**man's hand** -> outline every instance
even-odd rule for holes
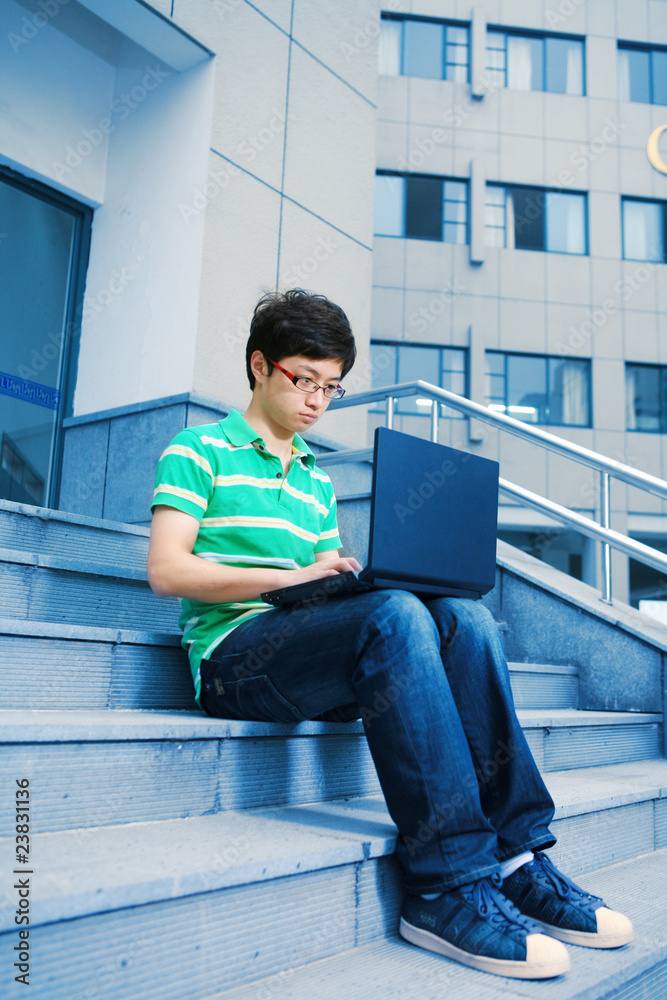
[[[336,550],[317,554],[314,564],[295,570],[287,570],[263,568],[236,568],[200,558],[192,553],[200,525],[196,518],[170,507],[159,505],[153,514],[148,561],[148,578],[153,591],[159,596],[174,596],[209,603],[220,603],[255,600],[264,592],[352,570],[361,570],[360,564],[352,557],[342,558]]]
[[[284,571],[285,581],[284,586],[290,586],[350,571],[359,572],[362,568],[359,562],[353,557],[342,557],[336,551],[332,552],[321,553],[313,564],[296,570]]]

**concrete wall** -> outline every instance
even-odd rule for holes
[[[214,403],[185,394],[67,419],[64,423],[64,446],[59,510],[133,524],[150,525],[150,511],[157,460],[172,438],[184,427],[216,422],[226,413]]]
[[[227,0],[212,5],[208,0],[175,0],[173,20],[216,52],[216,80],[205,198],[193,193],[186,225],[200,215],[206,217],[193,390],[208,397],[223,398],[243,408],[250,398],[242,360],[253,305],[264,291],[300,286],[328,294],[347,311],[360,344],[357,371],[363,372],[368,354],[372,236],[372,209],[375,160],[374,139],[378,14],[375,0],[312,3],[300,0],[256,4]],[[359,436],[359,416],[344,413],[324,417],[322,431],[352,442]],[[369,384],[362,376],[359,387]]]
[[[184,62],[158,44],[150,51],[73,0],[48,17],[34,1],[20,3],[9,0],[1,9],[2,34],[8,41],[0,68],[4,93],[9,95],[0,140],[0,160],[25,176],[33,177],[95,209],[81,326],[81,342],[74,405],[75,414],[123,405],[192,388],[203,231],[203,219],[186,227],[178,213],[178,201],[187,199],[194,185],[205,182],[214,72],[210,52],[188,39],[182,43],[191,57]],[[112,12],[127,15],[126,31],[137,35],[130,15],[136,4],[123,1]],[[159,43],[158,25],[147,24],[148,35]],[[142,18],[157,19],[142,7]]]
[[[36,0],[7,0],[0,11],[0,33],[8,42],[0,67],[0,84],[7,97],[0,133],[0,161],[26,177],[33,177],[94,208],[73,413],[75,417],[147,404],[167,397],[196,394],[245,409],[250,397],[245,372],[244,349],[252,308],[263,291],[300,285],[330,295],[348,312],[359,343],[358,389],[368,385],[378,6],[376,0],[312,3],[301,0],[277,0],[254,4],[241,0],[177,0],[170,2],[55,0],[46,13]],[[362,429],[358,415],[347,412],[327,417],[322,431],[354,444]],[[70,504],[79,491],[71,450],[64,470],[62,502]],[[141,410],[154,415],[156,436],[161,427],[156,405]]]

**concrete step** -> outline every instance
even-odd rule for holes
[[[323,455],[318,455],[318,463],[331,479],[337,499],[358,495],[362,495],[369,499],[371,493],[373,473],[372,461],[336,463],[327,461]]]
[[[582,881],[593,892],[607,898],[616,897],[633,922],[635,941],[623,948],[605,952],[568,945],[571,967],[566,975],[550,981],[522,982],[479,973],[415,947],[397,937],[365,944],[340,954],[300,967],[288,964],[272,976],[208,996],[207,1000],[306,1000],[344,997],[349,1000],[442,1000],[447,996],[461,1000],[524,1000],[528,998],[555,1000],[663,1000],[667,995],[667,906],[664,885],[667,874],[667,850],[587,874]]]
[[[38,709],[67,709],[75,703],[79,709],[195,709],[194,690],[186,653],[180,645],[180,633],[107,628],[3,618],[0,622],[0,660],[5,666],[0,694],[0,709],[16,709],[24,707],[28,695],[32,707]]]
[[[564,709],[519,710],[517,714],[536,762],[542,771],[549,771],[656,758],[660,756],[662,715],[656,713],[587,711]]]
[[[92,982],[100,991],[95,997],[176,1000],[203,997],[265,977],[277,977],[300,966],[395,935],[402,894],[400,875],[392,855],[395,832],[380,796],[324,803],[32,835],[31,945],[34,965],[47,971],[32,982],[34,995],[56,1000],[83,995]],[[664,827],[654,819],[667,791],[667,761],[546,776],[557,804],[554,828],[560,842],[551,854],[558,865],[595,892],[586,871],[667,846]],[[664,853],[661,864],[635,895],[653,907],[653,934],[665,935]],[[13,997],[9,959],[15,939],[14,906],[6,905],[0,912],[1,996]],[[627,894],[613,879],[604,894],[609,904],[629,910]],[[14,869],[14,837],[0,841],[2,871]],[[33,809],[39,810],[40,792],[31,788]],[[646,954],[646,941],[631,946]]]
[[[0,499],[0,547],[23,552],[32,552],[117,568],[121,566],[142,570],[145,566],[149,532],[147,528],[37,507]]]
[[[576,708],[578,704],[578,669],[573,666],[524,663],[508,663],[515,705],[519,709],[540,709],[544,708],[561,709]]]
[[[201,815],[219,811],[308,802],[380,791],[361,721],[347,724],[308,722],[295,725],[212,719],[201,712],[173,712],[118,710],[51,711],[27,710],[0,710],[1,755],[5,773],[30,777],[42,806],[33,819],[37,830],[54,830]],[[542,772],[658,758],[658,716],[651,714],[579,712],[572,710],[519,710],[519,717]],[[12,814],[0,808],[0,833],[11,830]]]
[[[0,618],[0,662],[7,664],[0,693],[0,709],[20,709],[26,704],[26,692],[30,692],[30,705],[36,709],[67,708],[75,703],[79,709],[117,708],[122,709],[194,709],[194,690],[186,654],[180,644],[180,633],[97,627],[54,622],[28,621],[12,618]],[[573,667],[536,664],[509,664],[515,703],[518,708],[569,708],[577,705],[577,671]]]
[[[176,598],[158,599],[151,591],[146,579],[145,568],[121,566],[117,568],[98,562],[60,555],[36,555],[32,552],[3,548],[0,552],[0,617],[45,622],[64,622],[79,625],[150,630],[172,631],[176,630],[180,604]]]

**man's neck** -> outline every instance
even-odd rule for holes
[[[269,450],[287,463],[291,458],[294,435],[281,428],[276,428],[271,421],[267,419],[261,408],[253,405],[252,400],[244,414],[244,419],[263,439]]]

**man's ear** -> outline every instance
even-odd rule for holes
[[[268,364],[262,351],[256,350],[251,354],[250,364],[251,370],[257,381],[262,382],[268,377]]]

